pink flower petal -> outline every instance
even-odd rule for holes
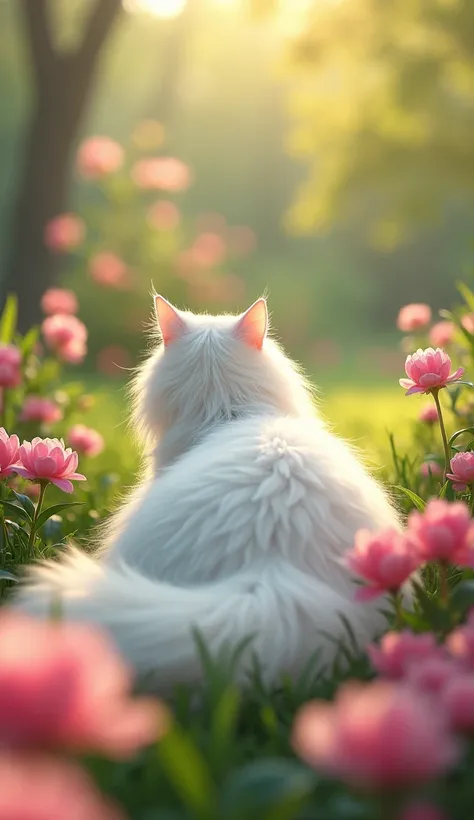
[[[73,484],[69,480],[51,477],[49,481],[63,491],[67,493],[72,493],[74,489]]]

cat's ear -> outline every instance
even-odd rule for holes
[[[260,298],[240,317],[236,326],[235,331],[236,335],[250,347],[260,350],[267,334],[268,326],[268,313],[265,299]]]
[[[187,333],[187,326],[179,311],[161,295],[155,295],[155,308],[158,324],[161,332],[164,345],[166,347]]]

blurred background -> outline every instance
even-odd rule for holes
[[[89,330],[87,357],[77,366],[102,378],[123,378],[145,347],[143,330],[150,317],[150,291],[153,286],[178,306],[211,312],[241,311],[266,290],[278,336],[321,386],[396,383],[404,362],[395,322],[400,307],[407,302],[428,302],[434,312],[453,303],[458,279],[470,280],[473,265],[474,129],[474,2],[467,0],[0,0],[0,253],[2,294],[18,293],[22,331],[42,319],[41,297],[51,286],[72,289],[79,298],[79,316]]]

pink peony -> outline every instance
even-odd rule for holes
[[[50,250],[57,253],[61,253],[73,250],[82,244],[85,236],[85,222],[75,214],[67,213],[58,216],[49,221],[46,226],[44,236],[45,243]]]
[[[26,422],[35,421],[46,424],[52,424],[60,421],[63,417],[63,413],[60,407],[53,401],[45,397],[34,395],[28,395],[25,399],[20,416],[20,420]]]
[[[180,212],[176,205],[172,202],[167,200],[159,200],[150,206],[147,213],[147,219],[150,226],[159,230],[169,231],[177,228],[181,220]]]
[[[70,820],[126,820],[120,809],[100,794],[96,789],[94,784],[79,766],[43,756],[8,755],[4,753],[0,758],[0,820]]]
[[[15,346],[11,344],[4,344],[0,343],[0,388],[10,388],[18,386],[21,382],[22,377],[20,368],[22,358],[21,351]]]
[[[356,532],[354,548],[346,554],[344,561],[351,571],[362,578],[369,585],[358,588],[355,599],[359,601],[367,601],[389,592],[397,592],[419,565],[419,561],[410,539],[394,530],[387,530],[375,533],[363,529]]]
[[[200,268],[214,267],[222,263],[225,258],[227,249],[224,240],[218,234],[209,232],[200,234],[195,240],[192,246],[191,250],[195,264]]]
[[[423,477],[428,478],[432,476],[435,477],[439,477],[443,475],[443,469],[436,461],[430,460],[422,464],[420,468],[420,472]]]
[[[403,678],[411,664],[419,662],[426,658],[436,656],[440,653],[433,633],[415,634],[409,631],[389,632],[382,637],[379,645],[371,645],[366,649],[373,666],[378,673],[388,678],[395,679]]]
[[[105,375],[117,378],[123,376],[123,370],[129,368],[132,362],[130,354],[125,348],[117,345],[111,345],[101,350],[97,356],[97,369]]]
[[[303,706],[296,718],[293,731],[293,744],[296,751],[309,765],[360,789],[389,789],[412,786],[436,778],[454,765],[459,757],[458,746],[441,715],[417,692],[385,682],[377,682],[365,685],[357,683],[342,685],[333,704],[316,700]]]
[[[73,364],[80,364],[84,359],[87,354],[87,347],[85,343],[79,339],[74,339],[63,345],[56,350],[56,354],[61,361]]]
[[[97,431],[81,424],[77,424],[70,429],[68,435],[68,440],[71,446],[80,454],[91,457],[98,455],[104,448],[104,441],[102,435]]]
[[[75,314],[78,310],[78,301],[74,291],[56,288],[51,288],[44,293],[41,302],[41,307],[43,312],[48,315],[57,314]]]
[[[436,348],[441,348],[446,346],[452,342],[456,331],[456,327],[455,324],[449,321],[442,321],[433,325],[429,333],[429,340],[432,346]]]
[[[444,655],[440,652],[436,655],[425,658],[407,668],[407,682],[411,687],[424,694],[438,697],[440,693],[456,671],[452,659]]]
[[[474,616],[471,612],[466,624],[454,630],[447,639],[446,646],[451,656],[453,657],[460,667],[474,671]]]
[[[410,332],[419,330],[425,328],[431,320],[431,309],[428,305],[421,303],[413,303],[405,306],[400,309],[397,320],[397,327],[404,332]]]
[[[110,757],[121,758],[128,756],[156,738],[158,731],[166,729],[166,712],[159,704],[147,699],[131,700],[129,694],[132,682],[131,675],[105,634],[83,625],[38,621],[5,609],[0,617],[0,739],[3,747],[62,749],[77,752],[101,752]]]
[[[439,417],[437,407],[433,404],[429,404],[423,408],[420,412],[418,417],[419,421],[430,425],[434,424],[438,421]]]
[[[462,367],[451,373],[451,359],[445,352],[440,349],[427,348],[426,350],[418,349],[414,354],[407,356],[405,368],[408,379],[400,379],[400,385],[407,389],[406,395],[411,395],[415,393],[428,393],[432,390],[442,388],[460,379],[465,371]]]
[[[446,478],[450,479],[453,483],[453,487],[458,492],[464,492],[468,486],[471,487],[474,483],[474,452],[459,452],[452,458],[450,463],[452,472],[446,474]]]
[[[440,694],[438,705],[447,716],[451,726],[456,732],[467,732],[471,734],[474,732],[474,674],[460,671],[456,674],[452,674],[449,678]]]
[[[0,479],[3,479],[17,471],[13,465],[18,461],[20,443],[17,435],[13,435],[9,436],[3,427],[0,427]]]
[[[86,342],[88,334],[86,326],[76,316],[61,314],[56,315],[47,317],[42,324],[42,331],[45,341],[49,348],[55,350],[74,341]]]
[[[76,160],[78,170],[83,177],[90,179],[99,179],[120,169],[123,163],[124,153],[122,147],[115,141],[108,137],[100,136],[95,136],[83,141],[79,147]]]
[[[397,820],[450,820],[449,816],[434,804],[424,801],[417,801],[409,804],[405,807],[401,814],[397,816]]]
[[[461,502],[449,503],[443,500],[431,500],[427,505],[423,513],[415,511],[410,514],[408,521],[409,533],[414,541],[421,561],[441,561],[466,566],[474,566],[473,534],[471,517],[467,506]]]
[[[30,480],[40,480],[49,481],[65,492],[73,492],[72,480],[86,480],[85,476],[76,472],[78,464],[78,455],[69,448],[65,449],[63,442],[57,439],[46,438],[42,439],[36,436],[31,443],[26,441],[21,445],[19,453],[20,461],[16,468],[16,472],[21,476]]]
[[[170,157],[157,157],[139,160],[132,168],[132,178],[138,187],[147,190],[163,190],[171,192],[176,192],[184,190],[189,187],[191,180],[190,169],[185,163],[178,159]]]
[[[91,277],[98,283],[107,287],[114,287],[120,289],[127,289],[130,285],[130,275],[126,264],[119,256],[111,252],[105,251],[97,254],[90,259],[89,270]]]

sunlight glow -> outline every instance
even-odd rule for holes
[[[125,0],[124,5],[127,11],[133,13],[144,12],[160,18],[171,18],[176,17],[182,12],[186,5],[187,0]]]

